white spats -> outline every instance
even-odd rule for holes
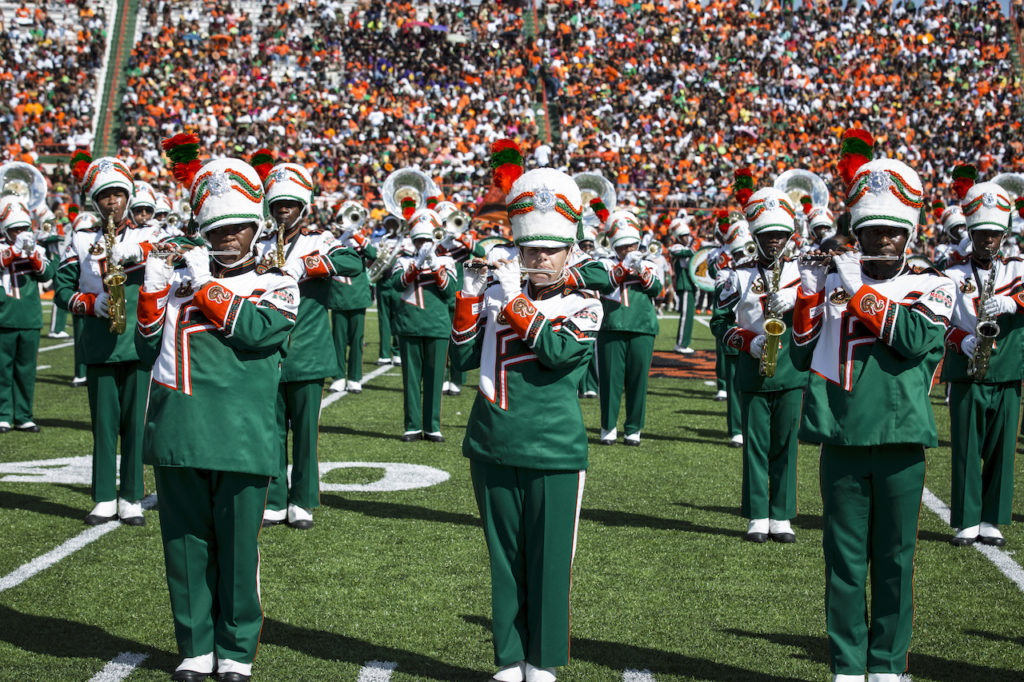
[[[144,660],[148,658],[147,654],[123,652],[106,664],[103,669],[91,678],[89,682],[119,682],[129,676]]]
[[[181,671],[186,670],[195,672],[212,674],[214,670],[215,658],[213,652],[199,656],[184,658],[181,663],[177,666],[176,671]]]
[[[387,662],[374,660],[366,663],[360,670],[357,682],[389,682],[398,664],[395,662]]]
[[[768,534],[770,529],[769,519],[763,518],[765,519],[753,519],[749,521],[747,532],[749,534],[753,533],[764,534]]]
[[[143,516],[141,502],[131,502],[122,499],[118,501],[118,515],[123,520],[140,517]]]
[[[525,678],[526,682],[554,682],[556,679],[555,668],[538,668],[526,662],[526,673]]]
[[[118,504],[116,500],[110,500],[112,501],[98,502],[90,513],[90,515],[101,517],[112,517],[118,513]]]
[[[864,682],[864,675],[835,674],[832,678],[833,682]]]
[[[304,508],[294,505],[288,505],[287,511],[288,521],[290,525],[300,521],[304,522],[313,520],[311,512]]]
[[[978,537],[980,529],[978,525],[968,527],[958,530],[954,537],[961,539],[968,539],[972,540]]]
[[[769,519],[769,533],[773,535],[782,534],[793,534],[793,530],[791,526],[791,522],[788,520],[779,520]]]
[[[523,682],[525,679],[525,662],[521,661],[501,668],[492,676],[492,681],[497,682]]]

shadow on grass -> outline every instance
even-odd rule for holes
[[[628,668],[647,669],[656,674],[676,674],[696,679],[705,679],[726,682],[796,682],[799,678],[770,675],[737,666],[684,655],[679,653],[610,641],[576,637],[571,637],[571,658],[585,661],[618,671]],[[491,620],[481,616],[463,615],[463,620],[491,631]]]
[[[647,528],[658,530],[672,530],[740,538],[744,535],[743,531],[696,524],[682,519],[673,519],[626,512],[588,508],[584,507],[581,514],[581,519],[612,527],[624,527]]]
[[[349,499],[338,495],[322,493],[320,499],[322,505],[341,510],[354,512],[373,517],[387,519],[411,519],[442,523],[456,524],[479,527],[482,525],[480,519],[472,515],[432,509],[413,505],[366,500]]]
[[[5,492],[0,498],[0,508],[25,510],[55,516],[77,519],[83,519],[89,510],[72,507],[44,499],[38,496],[12,492]]]
[[[1002,634],[976,630],[964,630],[962,634],[979,637],[993,641],[1009,643],[1024,647],[1024,637],[1013,638]]]
[[[178,664],[177,654],[114,635],[99,627],[66,619],[24,613],[0,604],[0,621],[5,625],[0,630],[0,639],[22,650],[48,656],[70,658],[101,659],[101,666],[123,652],[141,653],[148,656],[140,667],[171,672]]]
[[[1011,670],[993,667],[925,654],[915,654],[911,649],[908,670],[912,675],[930,679],[938,682],[1003,681],[1024,679],[1020,670]],[[777,645],[803,649],[805,658],[819,662],[826,667],[830,663],[827,638],[781,633],[758,633],[726,628],[724,632],[738,636],[764,640]],[[1001,638],[1001,635],[991,635],[995,638]]]
[[[289,624],[270,618],[265,618],[260,641],[265,644],[284,647],[317,658],[329,661],[343,661],[360,666],[371,660],[390,661],[398,663],[398,668],[404,675],[422,679],[449,681],[468,680],[480,680],[485,675],[480,671],[451,665],[430,657],[409,651],[376,644],[337,633],[311,629]]]
[[[89,421],[46,418],[39,418],[34,419],[41,429],[52,428],[64,428],[91,432],[91,424]]]
[[[377,439],[389,439],[394,440],[397,444],[402,433],[388,434],[383,434],[379,431],[361,430],[345,426],[320,424],[319,429],[319,434],[333,434],[359,436]]]

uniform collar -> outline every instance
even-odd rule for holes
[[[531,281],[528,285],[527,289],[531,299],[536,300],[542,300],[559,296],[562,292],[565,283],[564,278],[557,282],[540,286],[534,285]]]
[[[224,266],[218,263],[214,260],[211,265],[212,274],[219,279],[232,277],[244,274],[255,270],[257,265],[257,260],[255,256],[250,257],[238,263],[228,266]]]

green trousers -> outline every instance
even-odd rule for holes
[[[601,416],[601,427],[608,432],[616,426],[624,388],[626,414],[624,426],[625,435],[639,433],[644,426],[648,377],[651,364],[655,337],[651,335],[627,332],[601,330],[598,335],[597,348],[599,375],[599,397]]]
[[[259,564],[258,539],[267,492],[268,476],[187,468],[156,466],[155,471],[166,572],[178,650],[183,659],[214,653],[216,657],[248,664],[255,659],[263,618],[259,593]]]
[[[949,404],[951,428],[952,467],[951,524],[954,528],[967,528],[985,522],[997,525],[1010,524],[1013,492],[1015,449],[1018,434],[1021,398],[1021,382],[1008,382],[996,384],[981,384],[973,382],[950,382]]]
[[[340,373],[335,379],[346,379],[357,382],[362,382],[362,356],[366,308],[350,310],[331,310],[331,319],[333,339]]]
[[[38,329],[16,329],[0,328],[0,422],[7,422],[13,425],[19,425],[33,420],[33,404],[37,362],[40,334]]]
[[[319,506],[318,429],[320,406],[323,395],[323,379],[280,383],[277,401],[277,428],[280,447],[280,465],[277,476],[270,482],[266,508],[270,510],[281,510],[292,504],[308,510]],[[292,470],[290,481],[287,474],[289,429],[292,434]]]
[[[57,333],[65,331],[67,318],[68,314],[66,310],[54,304],[51,308],[51,316],[49,333]]]
[[[377,289],[378,317],[378,325],[380,349],[378,358],[390,358],[400,354],[399,336],[392,334],[392,318],[397,292],[390,291],[388,287],[378,284]]]
[[[404,419],[405,432],[424,431],[431,433],[439,432],[441,428],[441,414],[442,392],[448,346],[448,339],[416,336],[401,336],[400,341],[400,351],[402,363]]]
[[[75,372],[74,376],[79,378],[86,377],[87,373],[86,365],[82,359],[82,351],[80,339],[82,338],[82,331],[84,327],[84,318],[81,316],[72,316],[72,325],[74,345],[74,360]]]
[[[149,371],[142,369],[137,361],[87,366],[86,373],[93,437],[92,496],[95,502],[111,501],[117,499],[117,471],[116,460],[118,435],[121,439],[120,486],[120,498],[129,501],[139,501],[144,495],[143,480],[142,447],[146,406],[150,376]]]
[[[580,382],[579,391],[581,393],[592,391],[596,393],[599,389],[598,362],[596,354],[593,354],[589,362],[587,370],[582,377]]]
[[[760,519],[789,520],[797,515],[797,435],[801,413],[803,392],[801,388],[759,393],[741,393],[742,432],[744,436],[741,514],[747,519]]]
[[[553,471],[508,467],[471,460],[471,476],[489,553],[492,590],[492,625],[496,666],[503,666],[524,660],[538,667],[556,667],[569,663],[569,643],[571,570],[575,550],[580,508],[586,471]]]
[[[830,647],[831,669],[836,674],[862,675],[866,672],[899,673],[906,671],[914,608],[913,581],[918,519],[925,479],[925,454],[922,445],[892,444],[869,447],[822,445],[820,461],[820,483],[823,501],[823,546],[826,574],[826,624]],[[869,614],[866,593],[869,578],[871,598]]]
[[[742,433],[742,422],[740,394],[736,387],[736,368],[738,361],[738,356],[723,352],[721,355],[722,377],[718,385],[725,387],[717,390],[726,390],[728,398],[726,402],[727,414],[727,428],[730,438]]]
[[[460,387],[466,382],[466,373],[460,370],[456,370],[451,360],[451,355],[454,351],[454,348],[449,348],[449,355],[447,369],[447,373],[448,381]]]
[[[694,322],[695,306],[695,292],[679,289],[676,292],[680,308],[680,318],[677,332],[676,345],[686,347],[690,346],[692,339],[692,331]]]

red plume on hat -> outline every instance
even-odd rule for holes
[[[603,202],[599,197],[595,197],[590,201],[590,205],[594,213],[603,224],[608,220],[610,213],[609,211]]]
[[[434,210],[443,197],[440,195],[433,195],[425,198],[425,203],[427,209]]]
[[[250,164],[254,169],[262,182],[265,182],[273,167],[275,162],[275,158],[271,150],[265,148],[261,148],[254,153],[250,159]]]
[[[952,186],[954,192],[961,202],[977,179],[978,173],[976,167],[970,164],[961,164],[954,167],[952,174],[953,181]]]
[[[754,192],[754,182],[751,170],[747,167],[735,169],[733,187],[735,196],[741,206],[745,206]]]
[[[1020,217],[1024,219],[1024,197],[1016,197],[1014,201],[1014,205],[1015,209]]]
[[[935,200],[931,206],[933,216],[936,221],[941,221],[942,216],[945,210],[945,204],[940,200]]]
[[[202,166],[198,159],[199,139],[196,135],[189,133],[180,133],[162,140],[162,147],[172,163],[172,173],[176,180],[186,189],[190,189],[196,175]]]
[[[854,177],[861,166],[873,159],[874,137],[867,131],[860,128],[850,128],[845,131],[842,137],[840,152],[840,158],[837,164],[837,169],[847,188],[851,185]]]
[[[92,160],[91,154],[88,150],[79,148],[75,151],[71,158],[69,163],[72,174],[75,179],[81,183]]]
[[[524,164],[521,151],[517,144],[512,139],[500,139],[492,144],[490,165],[492,169],[494,185],[500,188],[507,195],[511,190],[512,185],[524,173]]]
[[[810,195],[802,195],[800,198],[800,203],[804,214],[806,215],[810,213],[813,207],[812,201]]]
[[[719,209],[714,212],[714,214],[716,221],[716,228],[723,238],[727,234],[728,230],[731,225],[729,213],[727,209]]]

